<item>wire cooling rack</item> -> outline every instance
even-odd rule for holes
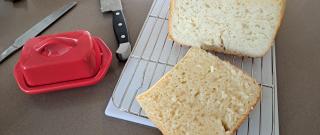
[[[189,48],[190,47],[183,46],[168,39],[168,21],[167,19],[169,7],[169,0],[154,0],[152,7],[137,40],[135,47],[128,60],[122,72],[111,98],[111,101],[116,108],[124,112],[140,117],[147,118],[145,114],[135,99],[137,95],[145,91],[156,82],[180,60],[185,55]],[[215,53],[218,57],[231,63],[240,68],[256,79],[262,86],[263,90],[262,91],[261,100],[238,130],[236,134],[239,135],[279,135],[277,90],[276,83],[275,49],[273,46],[263,58],[253,58],[237,57],[220,53]]]

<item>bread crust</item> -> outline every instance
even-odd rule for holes
[[[173,38],[172,31],[172,17],[174,10],[175,0],[170,0],[169,12],[168,23],[168,38],[173,40],[175,41],[177,40]],[[181,42],[176,41],[179,43]]]
[[[148,112],[145,112],[147,116],[156,126],[162,133],[164,135],[169,135],[169,134],[165,129],[160,122],[154,120],[156,119],[156,118],[148,114]],[[148,95],[151,91],[150,92],[149,90],[137,96],[136,99],[139,103],[142,108],[143,108],[142,106],[144,105],[140,104],[142,100],[143,102],[143,97],[144,95]],[[161,79],[154,84],[154,85],[149,88],[149,89],[153,89],[153,87],[155,87],[158,83],[167,78],[167,74],[166,74],[161,78],[159,78]],[[168,74],[170,72],[169,70]]]
[[[205,47],[205,45],[201,45],[201,48],[206,49],[204,50],[211,51],[220,52],[222,53],[234,55],[240,57],[244,56],[245,57],[251,57],[255,58],[262,57],[269,51],[272,46],[278,32],[280,28],[280,26],[283,21],[284,16],[285,14],[286,0],[280,0],[281,2],[281,7],[279,19],[280,20],[277,24],[276,29],[273,34],[273,40],[271,40],[266,49],[261,52],[264,52],[258,55],[250,54],[244,54],[236,51],[228,50],[223,49],[225,48],[212,46]],[[191,46],[193,45],[189,44],[186,44],[181,41],[180,41],[174,37],[174,36],[172,33],[172,17],[174,13],[174,10],[175,0],[170,0],[169,14],[168,21],[168,38],[182,45]]]
[[[259,93],[259,96],[256,97],[254,103],[253,101],[251,105],[250,103],[250,108],[247,109],[245,113],[244,113],[242,117],[240,117],[238,123],[236,123],[235,127],[229,130],[226,135],[233,135],[236,131],[248,117],[250,113],[252,110],[251,108],[254,108],[257,104],[261,98],[262,90],[262,88],[255,79],[251,78],[248,74],[240,69],[229,62],[224,60],[222,60],[219,58],[223,63],[233,67],[233,69],[238,71],[242,73],[241,74],[245,76],[246,79],[248,79],[248,81],[252,81],[253,83],[258,85],[257,91],[258,89]],[[171,70],[170,70],[158,81],[145,92],[137,96],[136,98],[139,103],[141,103],[141,101],[145,101],[143,99],[144,95],[148,95],[151,91],[156,90],[153,88],[159,84],[159,83],[168,78],[168,74],[169,74],[173,71]],[[156,118],[148,114],[148,112],[145,112],[146,114],[149,118],[163,134],[164,135],[171,135],[165,129],[159,121],[155,121]],[[143,106],[142,104],[139,105]],[[204,49],[203,51],[205,51]]]
[[[252,81],[256,84],[258,85],[258,89],[260,94],[250,106],[250,108],[244,113],[243,117],[240,118],[238,123],[236,124],[235,128],[231,129],[230,128],[230,132],[229,135],[233,135],[236,131],[238,129],[239,129],[242,124],[246,119],[249,115],[252,110],[251,108],[254,108],[257,104],[259,100],[260,102],[262,91],[262,87],[258,84],[256,80],[251,78],[246,72],[244,72],[240,69],[229,62],[224,60],[220,60],[223,62],[231,66],[236,70],[240,71],[243,75],[251,81]]]

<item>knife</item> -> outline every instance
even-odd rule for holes
[[[100,0],[101,8],[101,12],[103,13],[107,12],[112,11],[113,15],[113,28],[116,36],[117,42],[118,40],[119,47],[116,51],[116,55],[119,60],[122,61],[126,61],[128,58],[131,52],[131,45],[129,41],[128,32],[125,20],[122,9],[121,0]]]
[[[39,34],[57,20],[63,15],[71,9],[78,3],[76,2],[70,2],[57,10],[53,12],[35,25],[15,40],[13,44],[8,47],[5,51],[0,54],[0,63],[1,63],[12,54],[21,48],[27,40],[38,35]]]

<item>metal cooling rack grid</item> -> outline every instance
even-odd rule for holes
[[[189,48],[178,44],[172,41],[167,39],[168,27],[167,19],[169,6],[169,0],[155,0],[152,6],[148,16],[137,40],[134,50],[129,58],[117,84],[112,96],[112,102],[119,110],[141,117],[147,118],[145,114],[135,99],[136,95],[140,94],[146,90],[156,82],[178,62],[185,54]],[[248,118],[237,131],[237,135],[279,135],[278,114],[278,108],[275,63],[275,48],[273,47],[263,58],[243,58],[223,54],[221,53],[214,53],[220,58],[227,61],[240,68],[256,79],[263,86],[262,96],[261,100],[250,114]]]

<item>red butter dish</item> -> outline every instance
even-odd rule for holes
[[[110,50],[104,42],[100,38],[91,36],[89,31],[79,31],[40,36],[33,38],[27,41],[24,46],[18,62],[15,66],[14,73],[15,78],[21,90],[28,94],[37,94],[60,90],[96,84],[104,77],[112,61],[112,54]]]

